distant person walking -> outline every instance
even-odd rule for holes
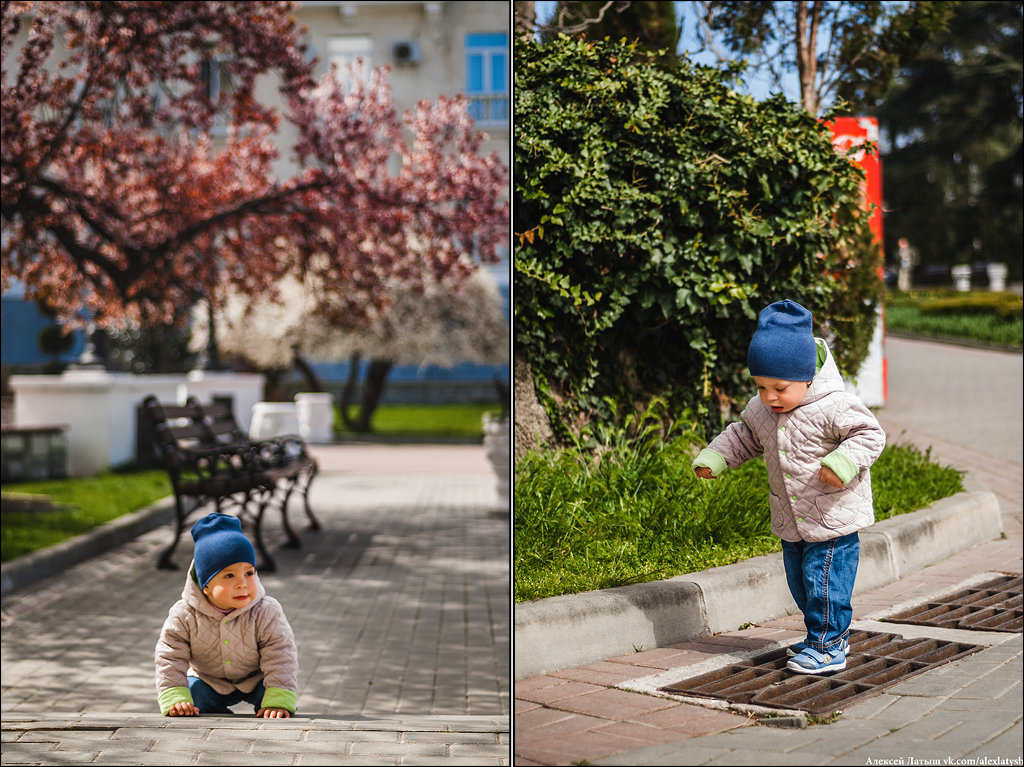
[[[898,290],[905,292],[911,290],[912,286],[912,273],[914,268],[918,263],[918,256],[916,250],[911,248],[907,238],[901,237],[898,241]]]

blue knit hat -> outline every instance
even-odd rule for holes
[[[791,381],[809,382],[813,380],[816,371],[817,349],[813,333],[811,312],[789,299],[770,304],[759,315],[757,328],[748,347],[748,367],[751,375]]]
[[[238,562],[245,562],[255,565],[255,551],[253,545],[242,532],[240,520],[235,516],[214,512],[196,522],[190,530],[195,543],[194,558],[195,571],[201,588],[205,587],[209,581],[223,569]]]

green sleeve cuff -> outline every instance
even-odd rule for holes
[[[160,691],[158,698],[161,714],[166,716],[173,705],[180,702],[194,703],[188,687],[172,687]]]
[[[272,687],[267,687],[261,703],[261,708],[283,708],[294,714],[296,711],[297,697],[295,692],[287,689]]]
[[[844,485],[853,479],[859,473],[859,469],[848,456],[839,449],[836,449],[822,460],[822,465],[828,467],[840,478]]]
[[[691,464],[691,468],[704,467],[710,468],[714,476],[720,476],[727,468],[727,464],[725,458],[716,451],[705,448],[698,455]]]

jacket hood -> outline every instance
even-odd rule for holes
[[[263,598],[266,592],[257,572],[256,582],[257,586],[257,596],[243,607],[234,609],[231,613],[225,614],[212,605],[207,599],[199,585],[198,578],[195,571],[194,559],[189,568],[182,594],[182,598],[192,608],[207,615],[228,620],[232,620],[249,610]]]
[[[812,382],[800,404],[800,406],[814,402],[831,393],[845,391],[845,383],[840,373],[829,348],[825,341],[820,339],[815,339],[818,347],[818,358],[821,362]]]

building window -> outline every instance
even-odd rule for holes
[[[365,35],[335,35],[327,38],[327,61],[329,66],[336,65],[336,77],[344,85],[348,85],[348,78],[347,67],[358,59],[362,59],[364,78],[368,78],[373,66],[372,48],[373,44],[372,37]]]
[[[469,101],[469,115],[481,125],[507,125],[509,118],[509,73],[508,36],[504,33],[482,34],[466,34],[465,42],[466,56],[466,90]]]
[[[201,62],[200,76],[203,82],[207,98],[214,104],[216,111],[212,131],[213,135],[225,135],[232,120],[228,99],[232,96],[235,89],[231,73],[225,64],[229,59],[225,57],[215,57],[206,59]]]

